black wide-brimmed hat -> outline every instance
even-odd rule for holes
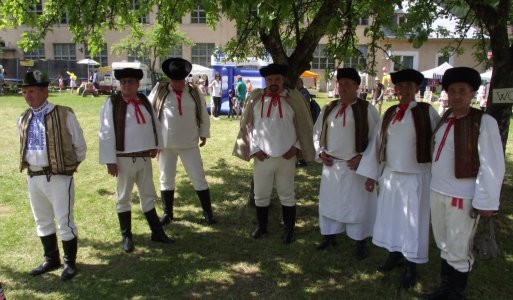
[[[49,84],[48,76],[40,71],[39,70],[35,70],[26,73],[23,81],[21,85],[21,87],[35,86],[42,87],[47,87]]]
[[[115,69],[114,71],[114,75],[115,79],[119,80],[123,78],[134,78],[140,80],[143,78],[143,72],[141,69],[129,68],[124,68],[122,69]]]
[[[176,80],[180,80],[184,79],[188,76],[192,69],[192,64],[188,61],[184,59],[180,58],[169,58],[162,63],[162,71],[171,79]]]
[[[277,74],[281,75],[286,76],[288,71],[288,66],[286,65],[272,63],[264,67],[259,70],[261,76],[264,77],[271,75]]]
[[[446,70],[442,78],[442,86],[444,90],[447,90],[452,83],[461,82],[468,83],[472,87],[474,91],[478,90],[481,83],[481,77],[478,71],[472,68],[466,67],[455,67],[450,69]]]
[[[361,78],[359,75],[357,70],[353,68],[338,68],[337,71],[337,77],[336,75],[337,80],[344,78],[348,78],[353,80],[359,85],[361,82]]]
[[[391,75],[391,79],[393,84],[396,84],[400,82],[413,82],[417,84],[417,85],[421,85],[423,80],[424,80],[424,75],[418,71],[417,71],[413,69],[405,69],[389,74]]]

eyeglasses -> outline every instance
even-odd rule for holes
[[[133,79],[131,80],[120,80],[120,84],[122,85],[129,84],[134,84],[140,82],[137,80],[133,80]]]

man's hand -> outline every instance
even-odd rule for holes
[[[350,169],[354,171],[355,170],[358,168],[360,161],[362,157],[363,156],[359,154],[355,156],[348,161],[347,164]]]
[[[482,217],[490,217],[494,215],[495,211],[487,210],[478,210],[479,215]]]
[[[254,154],[252,155],[255,157],[260,161],[262,161],[270,157],[266,154],[266,153],[261,150],[260,150]]]
[[[333,158],[324,151],[319,155],[324,165],[328,166],[329,167],[333,165]]]
[[[118,169],[117,164],[107,164],[107,168],[108,174],[114,177],[117,177],[118,175]]]
[[[207,139],[206,137],[200,137],[200,142],[199,147],[203,147],[206,143]]]
[[[288,160],[296,156],[296,155],[298,151],[298,149],[293,146],[286,152],[286,153],[282,155],[282,157]]]
[[[375,180],[371,179],[372,178],[367,178],[366,182],[365,183],[365,188],[368,192],[372,192],[374,190],[375,186]]]

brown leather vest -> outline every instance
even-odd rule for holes
[[[481,121],[483,113],[482,111],[471,107],[469,113],[465,116],[461,118],[457,118],[454,123],[454,131],[455,165],[455,178],[473,178],[477,177],[480,165],[478,149],[478,143]],[[452,112],[452,108],[445,112],[436,128],[434,132],[433,137]]]
[[[112,104],[112,108],[114,124],[114,128],[116,139],[116,151],[124,151],[125,147],[125,126],[127,107],[128,106],[127,102],[123,100],[122,95],[118,93],[110,96],[110,100]],[[142,102],[143,105],[149,113],[150,113],[154,136],[155,141],[155,145],[158,145],[158,138],[157,131],[154,118],[154,113],[153,108],[146,96],[144,94],[138,93],[137,96]]]
[[[417,102],[417,105],[411,109],[416,135],[416,155],[418,163],[426,163],[431,162],[431,143],[433,131],[432,132],[429,109],[432,105],[422,102]],[[387,110],[384,115],[380,135],[380,142],[379,160],[380,162],[385,161],[386,139],[386,131],[396,113],[396,109],[399,105],[394,105]]]
[[[368,119],[368,102],[362,99],[357,98],[357,101],[351,105],[355,121],[355,148],[356,152],[360,153],[364,152],[368,144],[368,136],[369,132]],[[320,137],[320,147],[326,147],[327,143],[326,139],[327,135],[328,126],[327,122],[327,118],[329,115],[339,102],[338,98],[337,100],[331,101],[327,106],[324,113],[322,123],[322,129]]]

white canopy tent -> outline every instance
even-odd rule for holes
[[[192,64],[192,69],[190,73],[191,74],[194,76],[199,77],[203,77],[201,76],[206,75],[208,78],[209,82],[211,82],[213,77],[212,75],[213,69],[196,64]]]
[[[423,74],[426,79],[441,79],[443,75],[447,69],[453,68],[453,66],[446,62],[443,63],[443,64],[437,67],[421,72]]]
[[[492,76],[493,69],[491,69],[488,71],[480,74],[482,80],[485,81],[490,81]]]

